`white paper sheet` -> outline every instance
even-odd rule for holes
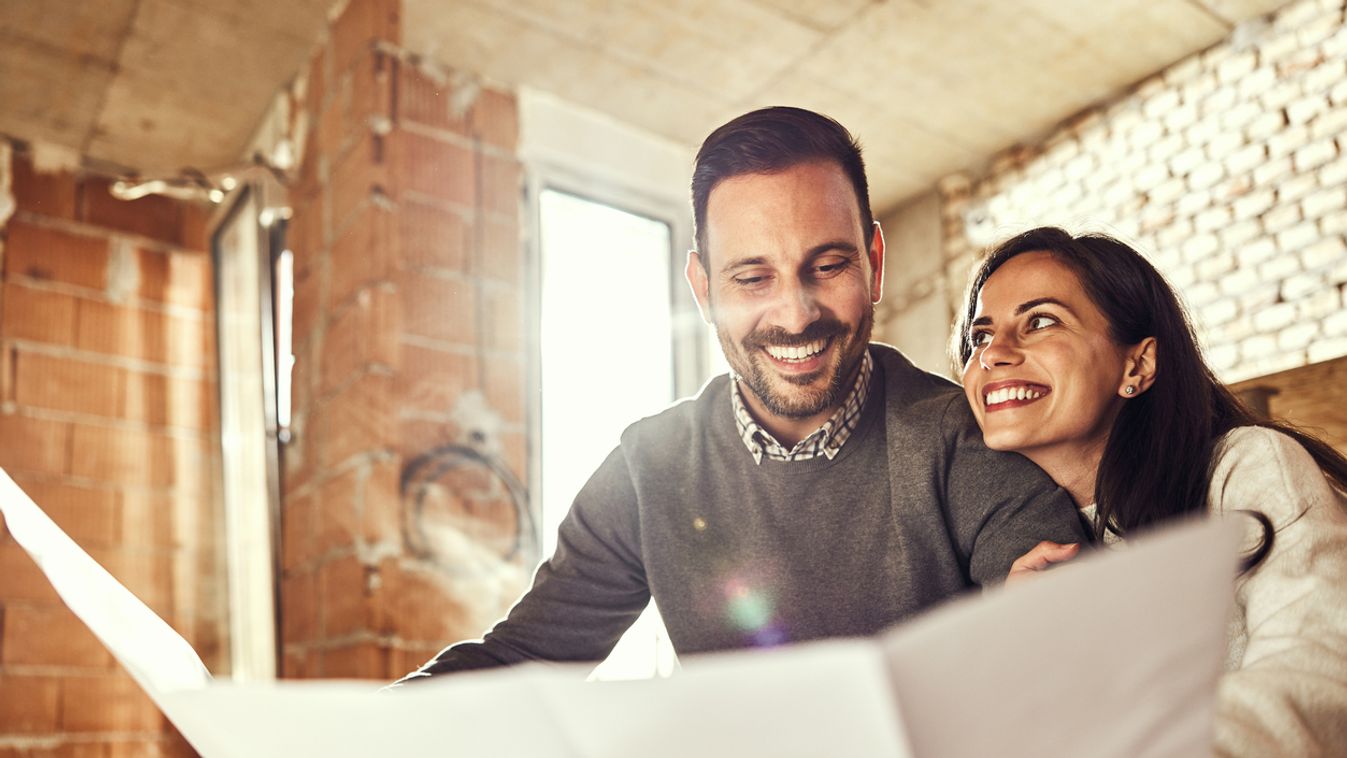
[[[241,685],[213,681],[187,643],[78,548],[0,470],[0,508],[15,539],[35,558],[64,599],[133,675],[197,750],[207,756],[294,756],[432,755],[626,758],[690,756],[997,756],[1035,758],[1048,754],[1097,757],[1184,756],[1206,753],[1215,682],[1220,673],[1238,530],[1213,524],[1184,527],[1116,552],[1085,557],[1028,583],[958,602],[875,639],[820,642],[771,651],[726,653],[685,660],[681,672],[667,681],[585,683],[585,667],[535,665],[443,678],[379,695],[369,682],[287,682]]]

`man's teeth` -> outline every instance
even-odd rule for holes
[[[786,361],[800,361],[810,358],[823,351],[827,343],[826,340],[819,340],[803,346],[793,347],[766,346],[766,350],[774,359]]]
[[[990,406],[1014,400],[1035,399],[1041,397],[1044,393],[1023,386],[1002,388],[986,394],[985,399],[986,405]]]

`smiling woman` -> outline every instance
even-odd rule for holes
[[[1220,685],[1215,748],[1218,755],[1336,755],[1347,742],[1347,539],[1347,459],[1320,440],[1284,423],[1256,419],[1215,377],[1205,363],[1178,298],[1153,266],[1128,246],[1100,234],[1075,237],[1057,228],[1029,230],[993,250],[977,270],[953,344],[968,401],[990,448],[1020,452],[1042,468],[1073,497],[1098,538],[1107,543],[1195,514],[1254,514],[1262,530],[1235,586],[1236,615],[1230,628],[1226,675]],[[1017,561],[1011,577],[1073,557],[1070,547],[1045,542]]]

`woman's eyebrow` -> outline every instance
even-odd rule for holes
[[[1030,310],[1039,306],[1047,304],[1055,305],[1064,309],[1074,315],[1074,310],[1067,304],[1053,297],[1043,297],[1029,300],[1022,303],[1015,308],[1015,315],[1021,315]]]
[[[1042,305],[1048,304],[1060,307],[1074,315],[1074,310],[1067,304],[1053,297],[1042,297],[1026,301],[1017,306],[1014,311],[1015,315],[1022,315],[1026,312]],[[971,325],[974,326],[983,326],[993,323],[993,319],[989,316],[984,315],[975,319]]]

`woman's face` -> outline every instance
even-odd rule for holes
[[[1045,251],[1018,254],[998,268],[981,289],[970,333],[972,352],[962,371],[962,384],[989,448],[1021,452],[1042,466],[1097,461],[1122,402],[1128,351],[1110,338],[1107,319],[1090,300],[1074,272]]]

